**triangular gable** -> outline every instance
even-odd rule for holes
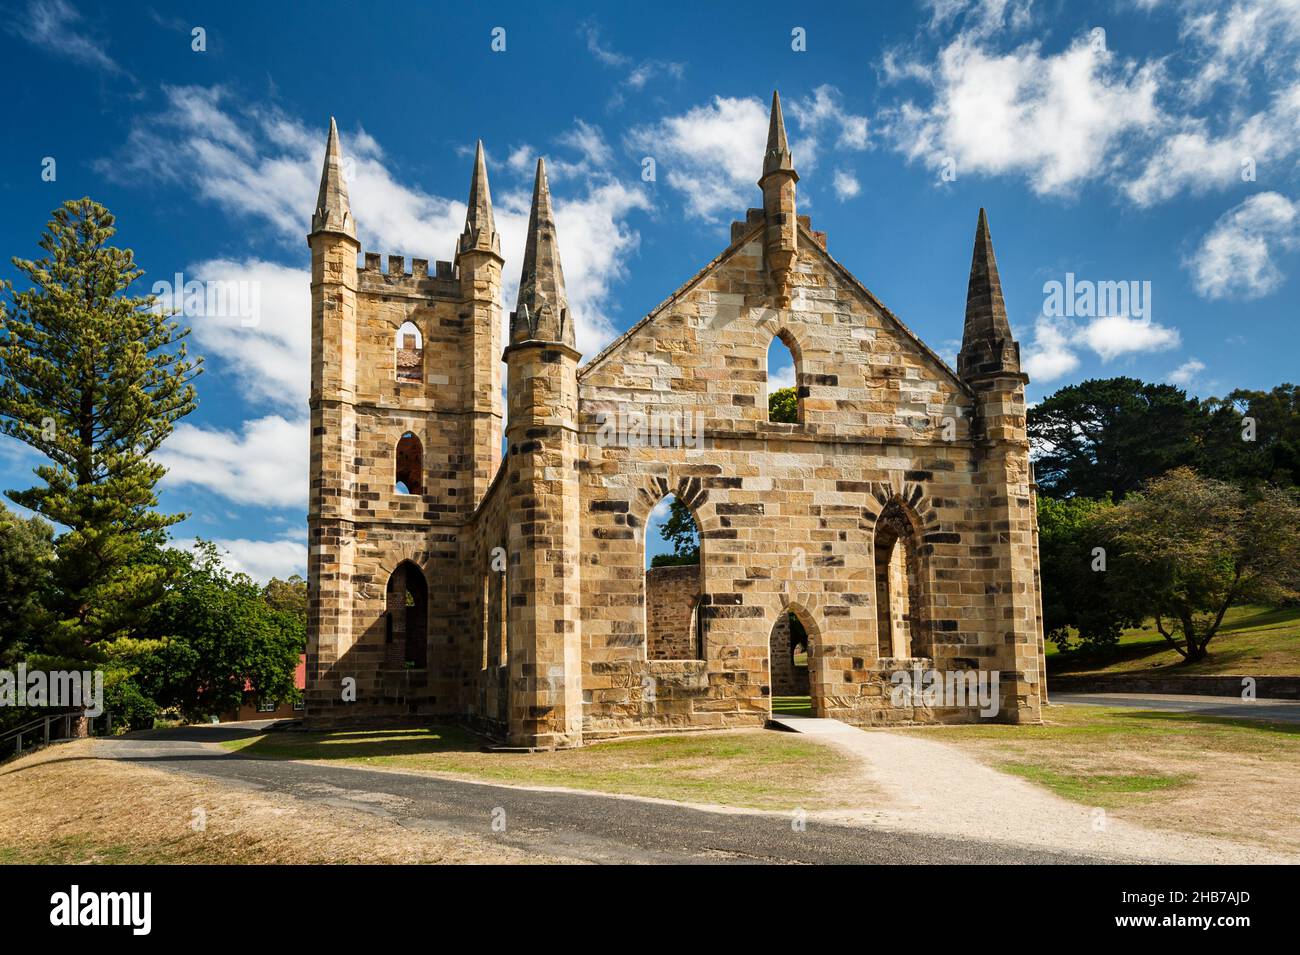
[[[810,231],[801,226],[800,231],[811,247],[823,257],[826,261],[863,299],[896,325],[898,329],[920,349],[923,355],[930,359],[938,371],[950,379],[952,383],[969,396],[974,397],[973,389],[944,360],[858,280],[856,276],[840,263],[819,243],[814,239]]]
[[[807,245],[821,255],[830,266],[862,299],[890,321],[933,363],[936,369],[964,393],[973,397],[973,391],[943,359],[890,310],[844,266],[840,263],[815,239],[810,231],[801,225],[800,232]],[[605,360],[617,352],[637,332],[685,295],[714,269],[723,263],[761,233],[765,226],[760,222],[731,244],[625,332],[616,338],[588,362],[578,369],[577,376],[580,380]]]
[[[764,226],[760,223],[731,244],[655,307],[644,317],[615,339],[588,362],[578,369],[577,376],[581,379],[603,361],[614,353],[639,330],[652,321],[668,307],[680,299],[698,284],[714,269],[730,258],[761,232]]]

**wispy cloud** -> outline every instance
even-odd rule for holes
[[[86,66],[114,74],[124,74],[124,69],[106,52],[107,43],[92,32],[84,22],[80,13],[65,0],[31,0],[26,7],[25,15],[8,19],[8,31],[24,39],[33,45]]]
[[[613,49],[603,37],[600,27],[591,20],[580,26],[580,32],[585,35],[588,50],[596,60],[604,66],[622,72],[624,77],[618,83],[607,104],[609,109],[616,109],[625,104],[627,92],[641,92],[653,80],[663,76],[680,81],[685,74],[685,65],[680,62],[652,58],[636,59]]]

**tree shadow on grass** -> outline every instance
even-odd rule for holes
[[[1242,718],[1210,715],[1203,713],[1171,711],[1148,711],[1125,712],[1122,718],[1167,723],[1200,723],[1291,736],[1300,736],[1300,723],[1283,722],[1261,718]]]
[[[425,755],[443,753],[483,752],[488,748],[482,738],[460,727],[439,725],[435,726],[370,728],[327,732],[301,732],[293,731],[262,735],[251,742],[229,747],[240,756],[283,759],[323,760]]]

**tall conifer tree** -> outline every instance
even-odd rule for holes
[[[31,285],[21,292],[5,282],[10,304],[0,301],[0,430],[30,446],[48,459],[35,470],[39,486],[5,492],[12,500],[54,522],[58,534],[43,656],[47,666],[70,666],[100,662],[105,642],[129,633],[162,591],[168,571],[147,559],[151,547],[165,539],[165,529],[185,516],[158,513],[155,486],[166,470],[151,458],[178,421],[195,407],[194,380],[202,361],[189,359],[183,340],[188,332],[155,307],[153,297],[131,295],[131,286],[142,274],[131,251],[108,244],[115,233],[114,217],[97,202],[87,198],[67,202],[55,212],[39,244],[47,256],[34,261],[12,260]]]

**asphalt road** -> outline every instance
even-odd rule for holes
[[[760,863],[851,864],[923,863],[1034,864],[1131,861],[856,826],[825,824],[809,818],[804,831],[796,831],[790,815],[743,812],[717,813],[640,800],[594,795],[517,789],[401,773],[246,757],[220,749],[210,741],[250,732],[232,727],[206,727],[102,741],[100,754],[141,762],[164,770],[197,774],[233,784],[288,794],[306,800],[382,814],[410,828],[428,827],[499,840],[522,850],[601,863]],[[506,831],[493,833],[492,820],[504,810]]]
[[[1258,700],[1247,702],[1235,697],[1159,695],[1112,693],[1053,693],[1048,686],[1051,703],[1123,707],[1191,713],[1201,715],[1293,723],[1300,723],[1300,701],[1278,700]]]

